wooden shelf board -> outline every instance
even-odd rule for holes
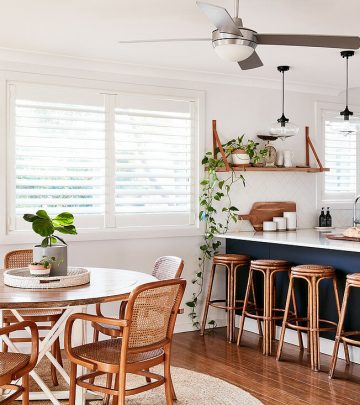
[[[329,168],[323,168],[323,169],[312,167],[292,167],[288,168],[282,167],[254,167],[252,166],[248,167],[244,167],[238,166],[233,168],[234,171],[242,171],[244,172],[249,171],[270,172],[297,172],[314,173],[318,173],[327,171],[331,171],[330,170]],[[228,172],[230,171],[225,168],[220,168],[216,171],[223,172]]]

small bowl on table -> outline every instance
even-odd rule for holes
[[[37,277],[46,277],[50,275],[51,267],[51,265],[50,264],[47,268],[45,265],[36,263],[33,264],[33,263],[28,266],[31,275]]]

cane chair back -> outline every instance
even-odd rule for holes
[[[154,265],[153,273],[151,274],[159,280],[171,279],[180,277],[183,270],[184,265],[184,261],[180,258],[175,256],[162,256],[157,259]]]
[[[30,249],[25,249],[23,250],[16,250],[8,252],[5,256],[4,261],[4,268],[6,269],[21,268],[26,267],[32,262],[33,258],[33,251]]]
[[[181,279],[174,279],[170,280],[165,280],[146,284],[135,289],[130,296],[126,309],[125,318],[130,321],[130,326],[128,329],[128,345],[129,349],[139,348],[147,346],[155,346],[171,340],[176,318],[184,292],[186,281]]]

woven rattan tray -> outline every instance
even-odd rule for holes
[[[9,269],[4,272],[4,284],[12,287],[28,289],[44,289],[61,288],[72,287],[87,284],[90,282],[90,271],[84,268],[68,267],[68,274],[65,276],[35,277],[31,275],[29,269],[27,268]]]

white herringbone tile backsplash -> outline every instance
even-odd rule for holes
[[[241,214],[247,214],[250,210],[253,203],[259,201],[295,201],[297,205],[298,223],[298,228],[311,228],[317,225],[319,213],[316,207],[316,192],[317,188],[316,181],[316,174],[302,173],[289,173],[283,172],[279,173],[269,172],[249,172],[244,174],[246,184],[245,188],[240,181],[234,185],[231,193],[233,205],[239,209]],[[339,227],[346,227],[351,225],[352,217],[351,210],[332,210],[333,224]]]

